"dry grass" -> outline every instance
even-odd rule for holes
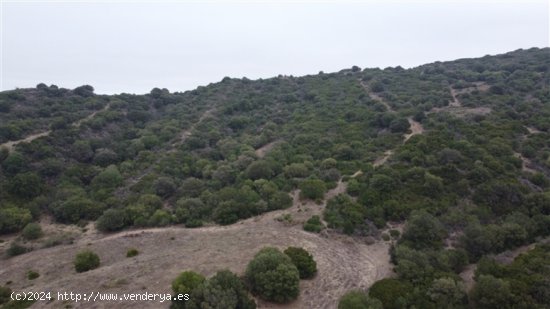
[[[353,289],[366,289],[377,280],[392,275],[392,267],[389,261],[389,242],[379,242],[368,246],[361,239],[333,233],[314,234],[303,231],[302,223],[315,214],[321,214],[326,202],[318,205],[311,201],[299,201],[299,191],[294,191],[294,203],[291,208],[268,213],[227,226],[211,226],[194,229],[175,227],[135,230],[106,235],[97,232],[90,223],[85,232],[81,232],[73,244],[41,249],[0,262],[0,282],[14,281],[10,288],[17,290],[91,292],[142,293],[146,291],[153,293],[170,293],[170,283],[180,271],[195,270],[209,277],[221,269],[229,269],[242,275],[247,263],[259,249],[265,246],[274,246],[282,248],[289,246],[302,246],[312,253],[318,264],[318,274],[314,279],[301,282],[301,295],[296,301],[281,306],[259,301],[259,308],[335,308],[339,298],[347,291]],[[91,249],[101,256],[101,266],[97,269],[83,273],[76,273],[73,267],[73,259],[77,252],[84,249]],[[91,303],[78,303],[78,308],[132,308],[136,306],[134,302],[107,303]],[[326,200],[346,190],[345,183],[341,182],[326,194]],[[170,305],[153,302],[139,302],[139,308],[166,308]],[[58,308],[62,306],[58,300],[49,304],[40,301],[33,308]],[[30,282],[24,278],[29,269],[37,270],[42,276]],[[125,258],[127,248],[137,248],[141,253],[133,258]],[[275,218],[288,213],[293,217],[292,223],[278,222]]]

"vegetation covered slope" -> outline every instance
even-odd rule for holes
[[[16,232],[43,216],[53,216],[58,222],[76,224],[95,219],[99,228],[110,232],[130,226],[162,226],[180,223],[192,228],[207,223],[229,224],[271,210],[289,207],[292,201],[287,192],[300,187],[304,198],[318,199],[343,176],[348,183],[348,192],[329,201],[323,218],[330,228],[360,236],[376,236],[388,221],[408,221],[401,240],[392,252],[402,287],[412,283],[418,290],[403,292],[402,302],[424,307],[438,303],[425,292],[449,278],[454,280],[465,265],[487,255],[533,242],[537,237],[550,235],[550,95],[548,86],[550,59],[549,49],[528,49],[500,55],[430,64],[407,70],[401,68],[369,69],[352,68],[335,73],[299,77],[283,76],[264,80],[230,79],[179,94],[156,88],[146,95],[95,95],[90,85],[68,90],[42,84],[33,89],[19,89],[0,93],[0,164],[0,233]]]

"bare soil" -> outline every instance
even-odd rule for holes
[[[376,101],[380,103],[385,106],[388,111],[393,113],[395,111],[384,98],[375,93],[370,91],[369,85],[360,79],[359,80],[359,81],[361,85],[365,90],[371,99]]]
[[[515,154],[513,155],[522,160],[522,171],[530,173],[536,173],[537,171],[531,167],[532,165],[532,164],[531,160],[516,152]]]
[[[267,153],[273,149],[273,147],[277,145],[280,141],[273,141],[255,150],[255,153],[258,158],[263,158]]]
[[[302,223],[313,215],[322,213],[326,200],[346,190],[346,184],[340,181],[335,188],[329,191],[319,205],[312,201],[299,201],[299,191],[293,191],[294,204],[291,208],[268,213],[227,226],[212,226],[190,229],[175,226],[164,228],[133,230],[107,235],[97,232],[91,224],[87,226],[87,230],[80,233],[74,243],[50,248],[39,249],[23,255],[0,261],[0,282],[12,281],[11,288],[17,290],[54,291],[132,293],[170,293],[170,283],[183,270],[193,270],[209,277],[221,269],[228,269],[243,275],[247,263],[259,249],[265,246],[274,246],[283,249],[289,246],[302,246],[312,253],[318,263],[318,275],[311,280],[301,281],[301,294],[297,300],[289,304],[277,305],[258,300],[259,308],[335,308],[340,297],[350,289],[366,289],[377,280],[393,275],[392,266],[389,262],[389,242],[382,241],[367,246],[361,239],[330,232],[316,234],[303,231]],[[72,262],[77,252],[84,249],[91,249],[101,257],[101,266],[97,269],[83,273],[75,273]],[[78,308],[132,308],[136,306],[135,302],[99,303],[78,303]],[[139,308],[167,308],[170,304],[153,302],[139,302]],[[49,304],[42,302],[36,303],[32,308],[58,308],[62,306],[58,300]],[[24,275],[31,269],[42,274],[38,279],[29,282]],[[125,258],[128,248],[137,248],[141,253],[133,258]],[[291,220],[276,220],[285,214],[291,214]]]
[[[382,165],[387,162],[387,161],[393,154],[394,153],[393,150],[387,150],[386,152],[385,150],[384,156],[381,157],[376,159],[373,164],[374,168],[375,167]]]
[[[492,110],[487,107],[480,107],[472,108],[464,107],[458,98],[457,95],[465,93],[470,93],[474,91],[487,91],[490,86],[483,82],[475,82],[473,87],[469,87],[460,89],[456,89],[451,86],[449,87],[452,98],[448,106],[440,108],[436,107],[432,108],[427,114],[441,112],[448,112],[458,117],[465,117],[469,115],[484,115],[489,114]]]
[[[411,137],[415,135],[422,134],[424,131],[423,127],[420,123],[416,121],[411,117],[409,117],[408,120],[410,127],[411,133],[405,134],[404,135],[404,142],[408,141]]]
[[[541,131],[533,127],[526,126],[527,130],[528,130],[529,134],[537,134],[542,133]]]

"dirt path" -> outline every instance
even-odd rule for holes
[[[205,119],[212,114],[215,110],[215,108],[211,108],[207,110],[206,110],[192,126],[188,128],[181,131],[179,135],[179,139],[172,143],[173,147],[183,143],[184,141],[192,135],[192,131]]]
[[[10,151],[12,151],[14,146],[20,143],[29,143],[34,140],[41,137],[47,136],[52,133],[51,129],[46,131],[30,135],[22,139],[15,141],[11,141],[1,144],[0,143],[0,148],[5,147]],[[94,117],[97,113],[107,110],[110,106],[110,104],[108,104],[102,109],[94,112],[84,118],[81,119],[73,123],[72,126],[78,127],[85,121],[89,120]]]
[[[388,150],[384,152],[384,156],[381,157],[376,159],[373,164],[373,167],[377,167],[382,165],[386,163],[387,161],[393,154],[394,153],[393,150]]]
[[[92,291],[115,293],[142,293],[146,291],[153,293],[170,293],[170,283],[179,272],[192,269],[210,277],[218,270],[226,268],[240,274],[244,272],[247,263],[262,246],[273,246],[284,248],[291,246],[301,246],[311,252],[317,261],[318,274],[313,280],[301,281],[301,296],[291,304],[277,305],[258,301],[259,308],[335,308],[340,297],[350,289],[366,289],[377,280],[393,275],[388,253],[389,243],[379,242],[369,246],[357,238],[329,232],[321,235],[303,231],[302,222],[314,214],[322,213],[326,200],[346,190],[346,184],[340,181],[335,188],[326,193],[325,200],[320,206],[311,201],[299,201],[299,191],[292,192],[295,202],[291,208],[272,212],[248,219],[229,226],[212,226],[193,229],[174,227],[126,231],[106,236],[96,232],[92,225],[74,244],[38,250],[0,262],[0,282],[13,281],[11,287],[15,290],[30,289],[37,290],[87,292]],[[73,269],[72,261],[76,253],[86,247],[101,255],[101,267],[95,270],[78,274]],[[78,308],[111,308],[113,303],[81,303]],[[31,282],[24,278],[29,268],[38,271],[42,276]],[[139,308],[166,308],[170,305],[152,302],[142,302]],[[141,252],[136,258],[125,258],[127,248],[136,248]],[[33,307],[48,308],[58,308],[62,303],[55,301],[50,304],[42,303]],[[292,215],[292,222],[280,222],[275,219],[287,213]],[[117,308],[134,308],[135,302],[117,303]]]
[[[522,171],[532,173],[537,173],[537,171],[535,169],[531,168],[532,164],[531,160],[523,156],[522,154],[516,152],[515,151],[514,156],[521,159],[522,161]]]
[[[404,136],[404,143],[409,140],[412,136],[416,135],[421,134],[424,132],[424,128],[423,127],[419,122],[415,121],[412,117],[408,117],[408,119],[407,119],[410,125],[410,127],[411,133],[406,134],[402,135]]]
[[[549,237],[538,242],[527,245],[521,246],[515,249],[505,251],[494,256],[494,259],[498,262],[502,264],[509,264],[513,262],[513,260],[521,254],[531,250],[535,248],[538,243],[549,243],[550,239]],[[471,290],[475,284],[475,280],[474,277],[477,264],[469,264],[465,268],[459,275],[463,280],[467,291]]]
[[[372,100],[374,100],[384,105],[389,112],[395,113],[395,109],[394,111],[393,109],[386,100],[377,94],[370,91],[369,85],[360,79],[359,80],[360,84],[364,89]]]
[[[529,134],[538,134],[542,133],[541,131],[533,127],[526,126],[524,127],[528,130]]]
[[[456,95],[458,94],[458,91],[451,86],[449,87],[452,98],[452,101],[450,101],[449,106],[454,107],[462,107],[462,106],[461,102],[457,99]]]
[[[273,147],[277,145],[280,141],[273,141],[255,150],[255,154],[260,158],[263,158],[267,153],[273,149]]]

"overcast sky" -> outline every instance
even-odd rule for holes
[[[386,1],[352,2],[234,2],[205,2],[152,1],[148,2],[66,1],[1,1],[2,90],[33,86],[41,82],[71,88],[84,84],[93,85],[97,93],[145,93],[156,87],[167,88],[171,91],[184,91],[221,80],[224,76],[256,78],[266,78],[283,74],[296,76],[336,71],[356,65],[362,67],[415,66],[430,62],[502,53],[522,48],[549,46],[549,1],[455,1],[391,2]]]

